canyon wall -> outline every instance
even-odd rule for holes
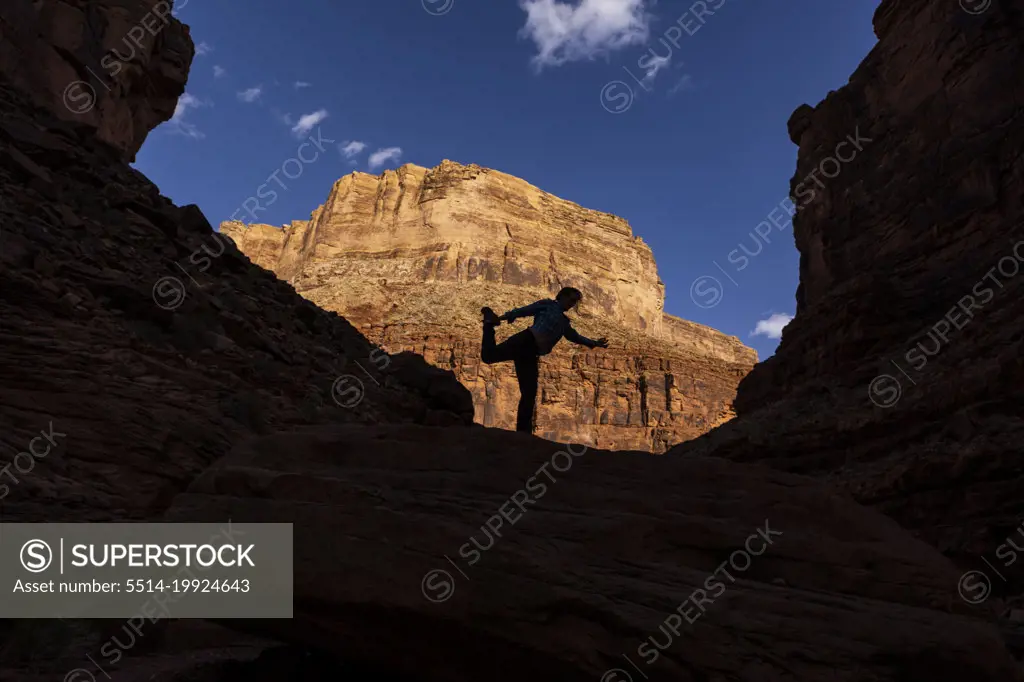
[[[480,308],[486,304],[500,312],[554,295],[562,286],[575,286],[585,294],[574,324],[585,336],[610,338],[610,350],[590,350],[564,342],[542,361],[536,432],[547,438],[615,449],[642,449],[656,452],[701,434],[732,417],[731,404],[737,382],[756,363],[756,354],[735,338],[663,313],[664,292],[651,251],[622,218],[584,208],[544,192],[523,180],[501,172],[446,160],[432,170],[409,164],[377,176],[356,172],[341,178],[308,221],[294,221],[285,227],[227,222],[220,227],[254,263],[271,270],[319,307],[339,312],[388,351],[413,350],[437,366],[452,370],[474,397],[477,423],[514,429],[518,389],[510,363],[488,366],[479,362]],[[528,320],[499,328],[499,339],[530,324]]]
[[[126,162],[132,147],[39,102],[61,103],[13,82],[0,69],[0,448],[5,477],[0,489],[4,522],[161,520],[204,523],[291,522],[295,527],[295,619],[231,620],[230,626],[293,644],[291,661],[270,649],[252,662],[237,641],[203,627],[184,640],[161,638],[162,626],[186,631],[199,624],[163,612],[114,623],[118,658],[108,661],[112,634],[73,638],[79,619],[0,622],[0,679],[25,682],[100,676],[165,682],[396,677],[425,682],[552,677],[568,682],[632,679],[625,662],[645,661],[651,679],[824,680],[1019,682],[1023,678],[987,603],[967,599],[956,566],[892,521],[810,478],[724,458],[756,460],[822,475],[948,545],[980,551],[984,521],[1002,522],[1019,512],[1022,297],[1017,278],[1000,279],[1005,297],[986,299],[966,335],[928,357],[931,374],[895,403],[864,385],[885,366],[822,332],[814,339],[840,366],[827,375],[813,356],[782,392],[766,386],[775,364],[751,380],[741,416],[664,457],[558,447],[537,438],[471,426],[471,396],[450,374],[406,353],[364,366],[373,376],[357,404],[337,405],[336,378],[379,351],[344,319],[318,308],[217,236],[196,206],[178,208]],[[889,231],[907,256],[878,261],[877,278],[901,268],[968,267],[1019,224],[1020,146],[1014,90],[997,89],[1020,61],[1020,12],[995,11],[968,31],[952,4],[929,13],[923,3],[896,22],[893,0],[880,9],[884,49],[865,63],[921,53],[921,62],[899,73],[859,73],[835,100],[859,102],[884,121],[899,98],[936,73],[953,86],[974,79],[971,102],[952,86],[947,102],[974,108],[986,127],[966,129],[965,143],[995,178],[1000,210],[985,211],[959,245],[929,266],[926,247],[915,250],[913,207],[862,166],[835,188],[841,198],[861,185],[881,191],[898,222]],[[949,136],[932,129],[922,146],[899,151],[915,125],[942,127],[941,108],[921,106],[872,161],[909,188],[933,164],[970,163],[945,149]],[[824,303],[854,303],[843,277],[834,276],[837,292],[817,291],[818,302],[800,309],[810,333],[847,314]],[[662,334],[727,359],[728,342],[662,317]],[[843,328],[861,342],[887,334],[875,326],[857,328],[856,309]],[[956,226],[956,193],[933,198]],[[32,7],[47,13],[74,3],[37,0]],[[544,498],[541,470],[559,482],[557,491]],[[489,549],[468,562],[455,563],[471,545]],[[658,336],[636,330],[636,352]],[[74,30],[74,15],[62,14],[60,29]],[[869,394],[889,410],[863,408]],[[335,669],[308,674],[325,657]],[[857,245],[886,253],[878,239]],[[117,7],[145,8],[140,0],[125,0]],[[669,631],[683,636],[650,646]],[[813,112],[812,130],[829,126]],[[917,290],[926,301],[944,290]],[[5,32],[14,20],[0,7]]]
[[[107,47],[129,19],[144,21],[150,6],[143,2],[6,3],[0,8],[1,50],[8,50],[7,36],[19,36],[28,55],[58,61],[33,65],[0,59],[0,375],[0,466],[6,476],[0,487],[4,520],[48,522],[151,518],[199,473],[243,438],[288,426],[348,422],[471,423],[472,405],[468,393],[447,373],[409,355],[397,356],[364,387],[358,405],[340,404],[336,381],[376,349],[344,319],[315,307],[269,273],[254,266],[225,239],[220,238],[196,206],[177,207],[127,161],[152,127],[170,116],[187,74],[187,58],[176,72],[179,57],[193,53],[187,30],[173,19],[153,43],[150,66],[171,69],[162,80],[123,67],[143,79],[110,94],[104,106],[72,119],[60,96],[68,80],[79,76],[70,63],[94,64],[110,54]],[[194,255],[219,254],[200,265]],[[132,125],[119,128],[120,117],[131,117]],[[36,67],[48,74],[34,81]]]
[[[0,13],[0,70],[9,84],[28,94],[34,103],[62,121],[82,129],[83,134],[92,135],[116,148],[126,160],[132,161],[150,130],[171,117],[185,86],[194,51],[188,28],[172,16],[172,3],[165,0],[145,0],[126,2],[115,0],[62,0],[56,3],[27,0],[4,0]]]
[[[797,211],[793,230],[801,257],[796,319],[785,328],[778,351],[742,380],[736,401],[740,419],[676,452],[766,461],[776,467],[829,479],[866,504],[875,505],[965,566],[991,575],[993,591],[1011,596],[1024,593],[1024,571],[1007,538],[1024,548],[1020,443],[1024,433],[1024,134],[1024,9],[1019,2],[966,3],[972,14],[956,3],[886,0],[873,19],[879,41],[847,83],[815,106],[800,106],[789,121],[790,135],[799,148],[793,192],[831,155],[837,141],[859,130],[864,150]]]

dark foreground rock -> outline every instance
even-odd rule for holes
[[[88,130],[89,134],[109,144],[123,158],[132,162],[151,129],[170,118],[185,87],[195,49],[187,27],[172,15],[173,0],[4,0],[0,9],[0,71],[9,83],[29,95],[34,103],[60,119]],[[177,3],[179,10],[188,4],[187,0]]]
[[[349,426],[270,436],[244,444],[202,476],[173,505],[165,519],[177,522],[229,517],[241,521],[295,523],[295,618],[230,623],[233,627],[307,646],[384,671],[423,680],[599,679],[609,669],[631,670],[624,654],[651,676],[685,680],[901,680],[941,679],[1004,682],[1018,673],[988,612],[964,604],[956,594],[957,571],[946,559],[881,515],[844,500],[811,479],[716,459],[662,457],[571,448],[572,454],[531,436],[473,428],[377,427]],[[687,599],[705,589],[700,607]]]
[[[844,86],[813,107],[801,107],[790,121],[790,133],[800,149],[792,192],[805,195],[793,223],[802,265],[795,320],[786,327],[776,354],[756,367],[740,385],[736,403],[740,417],[703,438],[670,451],[675,456],[702,454],[758,462],[831,481],[862,503],[876,507],[967,568],[986,572],[996,595],[1018,598],[1024,593],[1024,556],[1008,542],[1024,549],[1024,463],[1019,452],[1024,433],[1024,75],[1024,7],[1019,1],[995,1],[981,14],[969,14],[960,5],[981,8],[983,3],[885,0],[874,17],[879,42]],[[826,160],[849,134],[862,139],[860,153],[847,144],[838,176]]]
[[[365,422],[471,423],[472,399],[450,373],[430,366],[420,358],[403,356],[381,368],[365,360],[378,350],[342,318],[314,306],[218,236],[196,206],[176,207],[151,183],[119,158],[119,152],[96,138],[94,129],[61,122],[0,80],[0,371],[0,467],[9,465],[0,487],[5,521],[75,521],[149,518],[161,511],[193,478],[242,438],[296,425]]]

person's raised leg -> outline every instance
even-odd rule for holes
[[[494,328],[499,322],[497,316],[491,308],[484,306],[481,310],[483,321],[483,333],[481,349],[481,359],[484,363],[489,364],[500,361],[497,357],[496,348],[495,333]]]
[[[535,352],[518,354],[515,360],[515,366],[520,392],[520,400],[518,406],[516,431],[533,433],[533,417],[538,389],[539,375],[539,359]]]
[[[481,349],[481,360],[486,364],[492,364],[512,360],[520,354],[523,348],[528,346],[532,341],[532,335],[528,329],[515,334],[500,344],[495,344],[495,329],[496,323],[488,322],[488,315],[485,311],[484,315],[483,333]],[[489,311],[493,314],[488,307],[482,310]],[[493,319],[498,318],[494,314]]]
[[[481,359],[484,363],[489,364],[500,361],[497,358],[497,351],[494,325],[485,323],[483,326],[483,330],[481,350]]]

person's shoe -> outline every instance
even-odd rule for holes
[[[499,324],[500,320],[494,311],[489,307],[483,307],[481,310],[484,324],[494,326]]]

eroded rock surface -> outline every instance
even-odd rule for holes
[[[518,178],[494,170],[446,161],[431,170],[410,164],[377,176],[354,172],[335,183],[326,202],[306,221],[294,221],[284,228],[228,222],[220,226],[254,262],[275,272],[315,304],[342,314],[375,342],[393,352],[408,350],[421,354],[432,364],[452,371],[473,395],[478,424],[514,429],[518,390],[511,364],[487,366],[479,362],[480,308],[487,305],[501,312],[554,295],[563,286],[575,286],[585,294],[575,325],[590,338],[609,337],[612,348],[592,351],[564,342],[541,363],[541,389],[536,416],[537,434],[557,441],[586,443],[611,449],[642,449],[657,452],[703,433],[731,418],[735,385],[756,362],[756,353],[733,337],[663,313],[664,292],[651,251],[622,218],[584,208],[546,193]],[[510,328],[499,327],[499,340],[529,324],[527,319]]]
[[[0,7],[0,70],[7,82],[29,94],[36,104],[64,121],[80,125],[117,149],[128,162],[132,160],[153,127],[171,118],[186,81],[194,50],[187,28],[171,14],[173,3],[167,0],[47,0],[5,0]],[[188,1],[176,3],[179,9]]]
[[[73,521],[146,518],[164,509],[173,495],[240,439],[291,425],[354,421],[379,422],[470,423],[472,399],[450,374],[408,355],[390,357],[387,368],[362,363],[373,376],[363,376],[356,363],[379,351],[344,319],[316,307],[270,273],[255,266],[228,241],[215,233],[196,206],[176,207],[89,128],[65,122],[37,107],[9,84],[0,84],[0,376],[0,466],[7,466],[1,490],[4,521]],[[347,375],[363,377],[361,384],[336,380]]]
[[[800,107],[791,121],[791,135],[800,148],[793,189],[806,179],[842,138],[857,131],[868,139],[858,156],[796,213],[793,230],[802,259],[797,318],[786,327],[778,351],[741,382],[736,404],[741,417],[702,439],[671,451],[673,455],[711,454],[828,478],[864,503],[880,509],[965,566],[986,572],[997,595],[1024,594],[1024,556],[1006,543],[1009,537],[1022,547],[1024,473],[1019,445],[1024,439],[1024,79],[1024,11],[1019,2],[993,2],[982,14],[968,14],[956,3],[885,0],[874,17],[879,42],[845,85],[814,107]]]
[[[247,522],[295,523],[295,617],[291,620],[261,620],[234,624],[252,632],[335,652],[336,656],[421,680],[598,680],[611,668],[631,670],[624,653],[652,679],[707,680],[875,680],[879,682],[938,679],[1004,682],[1021,678],[986,610],[964,604],[954,592],[958,570],[938,553],[883,516],[842,499],[812,479],[718,459],[597,451],[578,447],[556,454],[558,446],[527,435],[474,428],[376,427],[349,426],[276,435],[243,444],[176,499],[165,520],[176,522],[225,517]],[[700,608],[687,600],[700,589]],[[675,612],[675,633],[664,623]]]

